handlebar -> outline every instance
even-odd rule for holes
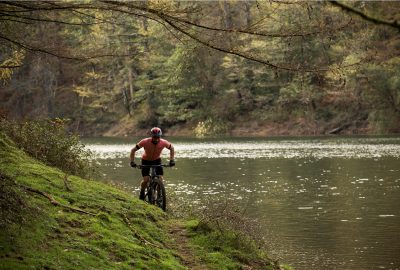
[[[143,165],[139,164],[134,167],[139,169],[146,168],[150,168],[154,167],[152,168],[161,167],[174,167],[172,166],[171,166],[168,164],[152,165]]]

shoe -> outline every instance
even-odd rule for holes
[[[142,200],[146,199],[145,198],[145,190],[141,190],[140,193],[139,199]]]

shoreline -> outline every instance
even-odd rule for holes
[[[350,126],[340,129],[337,125],[311,126],[304,122],[295,121],[280,123],[269,123],[258,121],[249,121],[247,122],[228,123],[233,128],[228,128],[226,132],[222,132],[218,134],[204,134],[207,136],[196,136],[196,124],[192,123],[183,124],[179,124],[166,128],[161,125],[159,126],[163,131],[165,136],[178,137],[231,137],[240,138],[247,137],[252,138],[275,137],[298,137],[302,136],[311,137],[318,136],[322,137],[329,136],[374,136],[399,135],[400,133],[394,132],[386,133],[382,133],[375,131],[365,123],[355,126]],[[105,137],[121,137],[148,136],[148,128],[137,128],[134,123],[119,122],[106,129],[100,131],[95,128],[88,132],[81,134],[86,137],[94,136]]]

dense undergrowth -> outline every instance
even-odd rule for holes
[[[259,245],[243,238],[231,228],[221,229],[199,217],[179,218],[140,201],[130,194],[115,187],[75,176],[70,176],[65,182],[65,173],[59,169],[48,166],[28,155],[16,146],[4,133],[0,132],[0,208],[1,212],[0,235],[0,269],[189,269],[193,268],[202,269],[279,269],[280,265],[268,258]],[[174,232],[178,227],[185,232],[182,239],[174,237]],[[195,259],[196,265],[187,263],[182,252]]]
[[[91,152],[85,149],[78,136],[66,132],[66,127],[67,121],[63,119],[46,119],[19,121],[9,120],[0,117],[0,131],[7,135],[14,142],[17,147],[21,149],[29,155],[45,163],[45,164],[59,168],[67,174],[78,175],[82,177],[91,177],[94,172],[94,168],[91,163]]]

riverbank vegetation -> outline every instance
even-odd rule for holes
[[[400,6],[398,2],[272,1],[187,1],[81,2],[50,3],[38,1],[21,3],[9,1],[0,4],[1,52],[0,76],[4,84],[0,97],[2,109],[12,118],[24,118],[57,117],[70,119],[70,129],[85,135],[124,135],[139,134],[157,124],[172,135],[239,135],[357,133],[368,134],[400,132],[400,82],[399,33],[398,26]]]
[[[223,216],[218,217],[221,223],[215,224],[216,219],[209,216],[182,215],[183,211],[179,210],[180,218],[170,212],[164,212],[139,200],[131,194],[110,185],[72,175],[68,175],[68,183],[65,179],[65,168],[51,167],[27,154],[0,130],[0,246],[1,269],[86,269],[90,268],[103,269],[222,269],[285,269],[291,269],[270,259],[264,251],[264,247],[225,222]],[[54,151],[65,151],[55,147]]]
[[[92,159],[90,151],[84,148],[84,146],[77,135],[70,134],[66,132],[66,124],[65,120],[57,119],[47,119],[23,121],[0,119],[0,131],[6,135],[14,142],[17,147],[25,152],[32,157],[50,166],[59,168],[67,175],[76,175],[89,178],[96,172],[91,161]]]

